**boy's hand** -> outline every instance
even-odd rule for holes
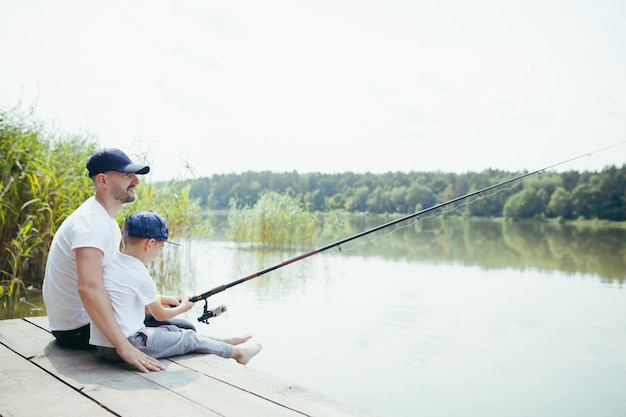
[[[191,302],[189,298],[184,298],[180,304],[180,308],[185,312],[190,310],[193,308],[194,304],[195,303]]]
[[[176,296],[161,296],[161,304],[166,308],[179,306],[182,300],[184,300],[180,297]]]

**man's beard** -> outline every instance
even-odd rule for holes
[[[122,203],[127,203],[135,201],[136,197],[134,195],[130,195],[128,191],[128,189],[124,190],[116,185],[114,185],[111,191],[114,198],[119,201],[122,201]]]

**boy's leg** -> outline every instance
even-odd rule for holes
[[[133,336],[129,337],[129,341],[140,350],[154,358],[161,358],[185,354],[193,352],[213,354],[226,358],[230,358],[233,353],[233,346],[204,335],[200,335],[193,331],[188,329],[182,329],[176,326],[170,325],[165,325],[157,327],[145,327]]]
[[[244,365],[248,363],[250,359],[256,355],[262,349],[262,345],[258,343],[249,342],[234,347],[232,357],[234,359],[239,363]]]

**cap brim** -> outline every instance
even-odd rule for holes
[[[128,173],[133,173],[137,174],[144,175],[150,172],[150,167],[147,165],[134,164],[130,164],[120,169],[119,172]]]

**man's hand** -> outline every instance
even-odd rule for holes
[[[116,349],[119,356],[127,363],[142,372],[146,373],[151,371],[156,372],[165,369],[165,366],[155,359],[147,355],[128,343],[123,347]]]

